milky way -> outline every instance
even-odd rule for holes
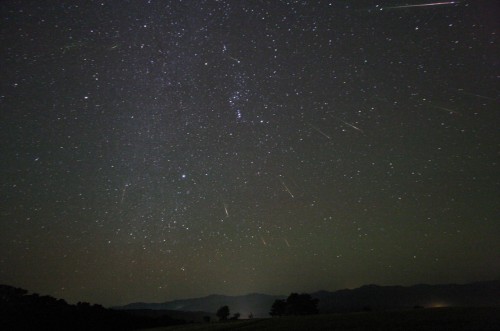
[[[253,292],[276,294],[356,287],[367,283],[400,284],[462,282],[497,278],[500,274],[498,142],[498,3],[494,1],[462,1],[433,6],[397,1],[260,1],[69,1],[47,2],[11,0],[0,3],[0,112],[1,198],[0,209],[0,282],[74,301],[89,301],[109,305],[140,301],[161,301],[212,294],[243,294]]]

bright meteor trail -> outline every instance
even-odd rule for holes
[[[409,8],[420,7],[436,6],[443,5],[448,5],[457,4],[460,2],[456,1],[448,1],[447,2],[443,2],[427,3],[423,4],[405,5],[388,7],[384,7],[387,9]]]
[[[294,196],[290,190],[287,186],[284,181],[281,180],[281,183],[282,185],[292,198],[294,198]]]

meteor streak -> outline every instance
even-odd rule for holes
[[[461,115],[461,113],[457,111],[452,110],[444,107],[436,106],[431,104],[430,106],[436,109],[437,109],[449,112],[450,114],[454,114]]]
[[[235,61],[239,64],[241,61],[238,59],[231,56],[228,57],[233,60],[234,61]]]
[[[229,217],[228,209],[227,208],[227,204],[226,203],[222,204],[224,205],[224,209],[227,217]]]
[[[129,184],[125,184],[122,190],[121,202],[119,203],[123,204],[127,188],[128,188]]]
[[[459,92],[460,92],[467,95],[474,96],[480,98],[489,100],[496,101],[497,99],[490,97],[482,95],[466,92],[462,90],[459,90]]]
[[[358,127],[357,127],[352,124],[345,121],[341,119],[339,119],[340,121],[346,125],[347,125],[356,130],[364,134],[364,131]]]
[[[287,239],[288,238],[283,238],[287,246],[290,247],[290,245]]]
[[[407,5],[395,6],[389,7],[385,7],[385,9],[398,9],[407,8],[424,7],[433,6],[448,5],[457,4],[460,2],[458,1],[446,1],[442,2],[428,3],[421,4]]]
[[[329,139],[331,139],[331,137],[326,134],[318,128],[313,125],[310,122],[309,124],[311,127],[322,135]]]
[[[293,199],[294,197],[294,196],[290,190],[289,189],[284,182],[284,181],[281,180],[281,183],[282,185],[285,189],[290,195]]]

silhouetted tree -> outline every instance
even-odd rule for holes
[[[236,313],[229,319],[232,320],[238,320],[241,315],[240,313]]]
[[[308,294],[302,294],[292,293],[287,300],[287,315],[303,315],[318,314],[317,304],[318,306],[318,299],[314,299]]]
[[[220,321],[224,321],[227,320],[228,316],[230,315],[230,311],[228,306],[227,305],[219,308],[216,314]]]
[[[309,315],[318,313],[318,299],[314,299],[308,294],[301,294],[293,293],[285,300],[276,300],[271,308],[270,314],[271,316],[294,315]]]
[[[286,308],[287,304],[285,300],[275,300],[271,308],[271,310],[269,314],[272,316],[280,316],[285,315],[286,311]]]
[[[254,317],[253,313],[252,312],[248,315],[248,319],[253,319]]]
[[[91,306],[90,303],[86,302],[78,302],[77,304],[77,308],[80,309],[84,310],[88,310],[90,307]]]
[[[211,317],[209,316],[204,316],[203,318],[204,322],[209,323],[211,319]]]

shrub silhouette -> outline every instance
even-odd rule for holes
[[[293,293],[285,300],[275,300],[271,308],[270,315],[272,316],[295,315],[309,315],[318,313],[318,299],[314,299],[308,294],[301,294]]]

